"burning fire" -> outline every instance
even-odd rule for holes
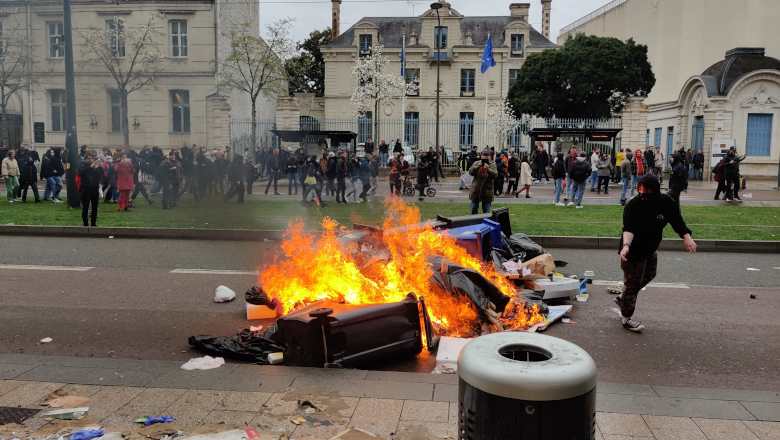
[[[403,230],[404,226],[420,223],[420,213],[417,207],[391,197],[385,203],[387,218],[383,225],[381,243],[370,252],[360,252],[356,244],[344,245],[337,237],[347,230],[328,218],[323,219],[323,235],[304,232],[304,223],[298,219],[289,224],[282,247],[284,255],[262,271],[259,280],[265,291],[282,304],[285,315],[320,299],[351,304],[372,304],[402,301],[410,291],[424,297],[431,319],[437,325],[439,334],[455,336],[474,336],[480,333],[478,311],[467,297],[450,294],[428,281],[433,272],[426,260],[433,255],[439,255],[454,263],[477,271],[493,282],[502,293],[512,298],[502,318],[498,320],[504,329],[523,329],[545,321],[535,305],[528,309],[516,296],[517,288],[513,283],[496,272],[492,264],[484,264],[457,244],[454,238],[437,232],[428,224],[419,229]]]

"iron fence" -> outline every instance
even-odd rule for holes
[[[276,128],[275,120],[269,119],[257,120],[255,125],[256,131],[256,145],[252,145],[252,128],[253,124],[251,119],[237,119],[231,118],[229,123],[230,135],[230,143],[231,151],[236,152],[243,152],[246,150],[253,152],[265,148],[276,148],[279,144],[278,138],[270,131]]]

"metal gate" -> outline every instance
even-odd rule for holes
[[[256,120],[256,145],[252,145],[252,119],[237,119],[231,118],[229,123],[230,131],[230,143],[231,151],[236,152],[240,154],[247,150],[252,153],[266,148],[272,149],[280,145],[278,138],[270,131],[276,128],[275,120]]]

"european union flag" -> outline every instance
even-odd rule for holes
[[[496,65],[494,58],[492,47],[492,41],[489,35],[483,55],[481,67],[481,73],[483,74],[491,67]]]

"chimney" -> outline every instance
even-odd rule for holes
[[[340,5],[343,0],[332,0],[332,40],[335,40],[340,34]]]
[[[541,0],[542,6],[542,25],[541,32],[545,38],[550,38],[550,18],[551,4],[552,0]]]
[[[528,3],[513,3],[509,5],[510,12],[510,16],[517,17],[525,21],[528,21],[528,17],[529,11],[531,5]]]

